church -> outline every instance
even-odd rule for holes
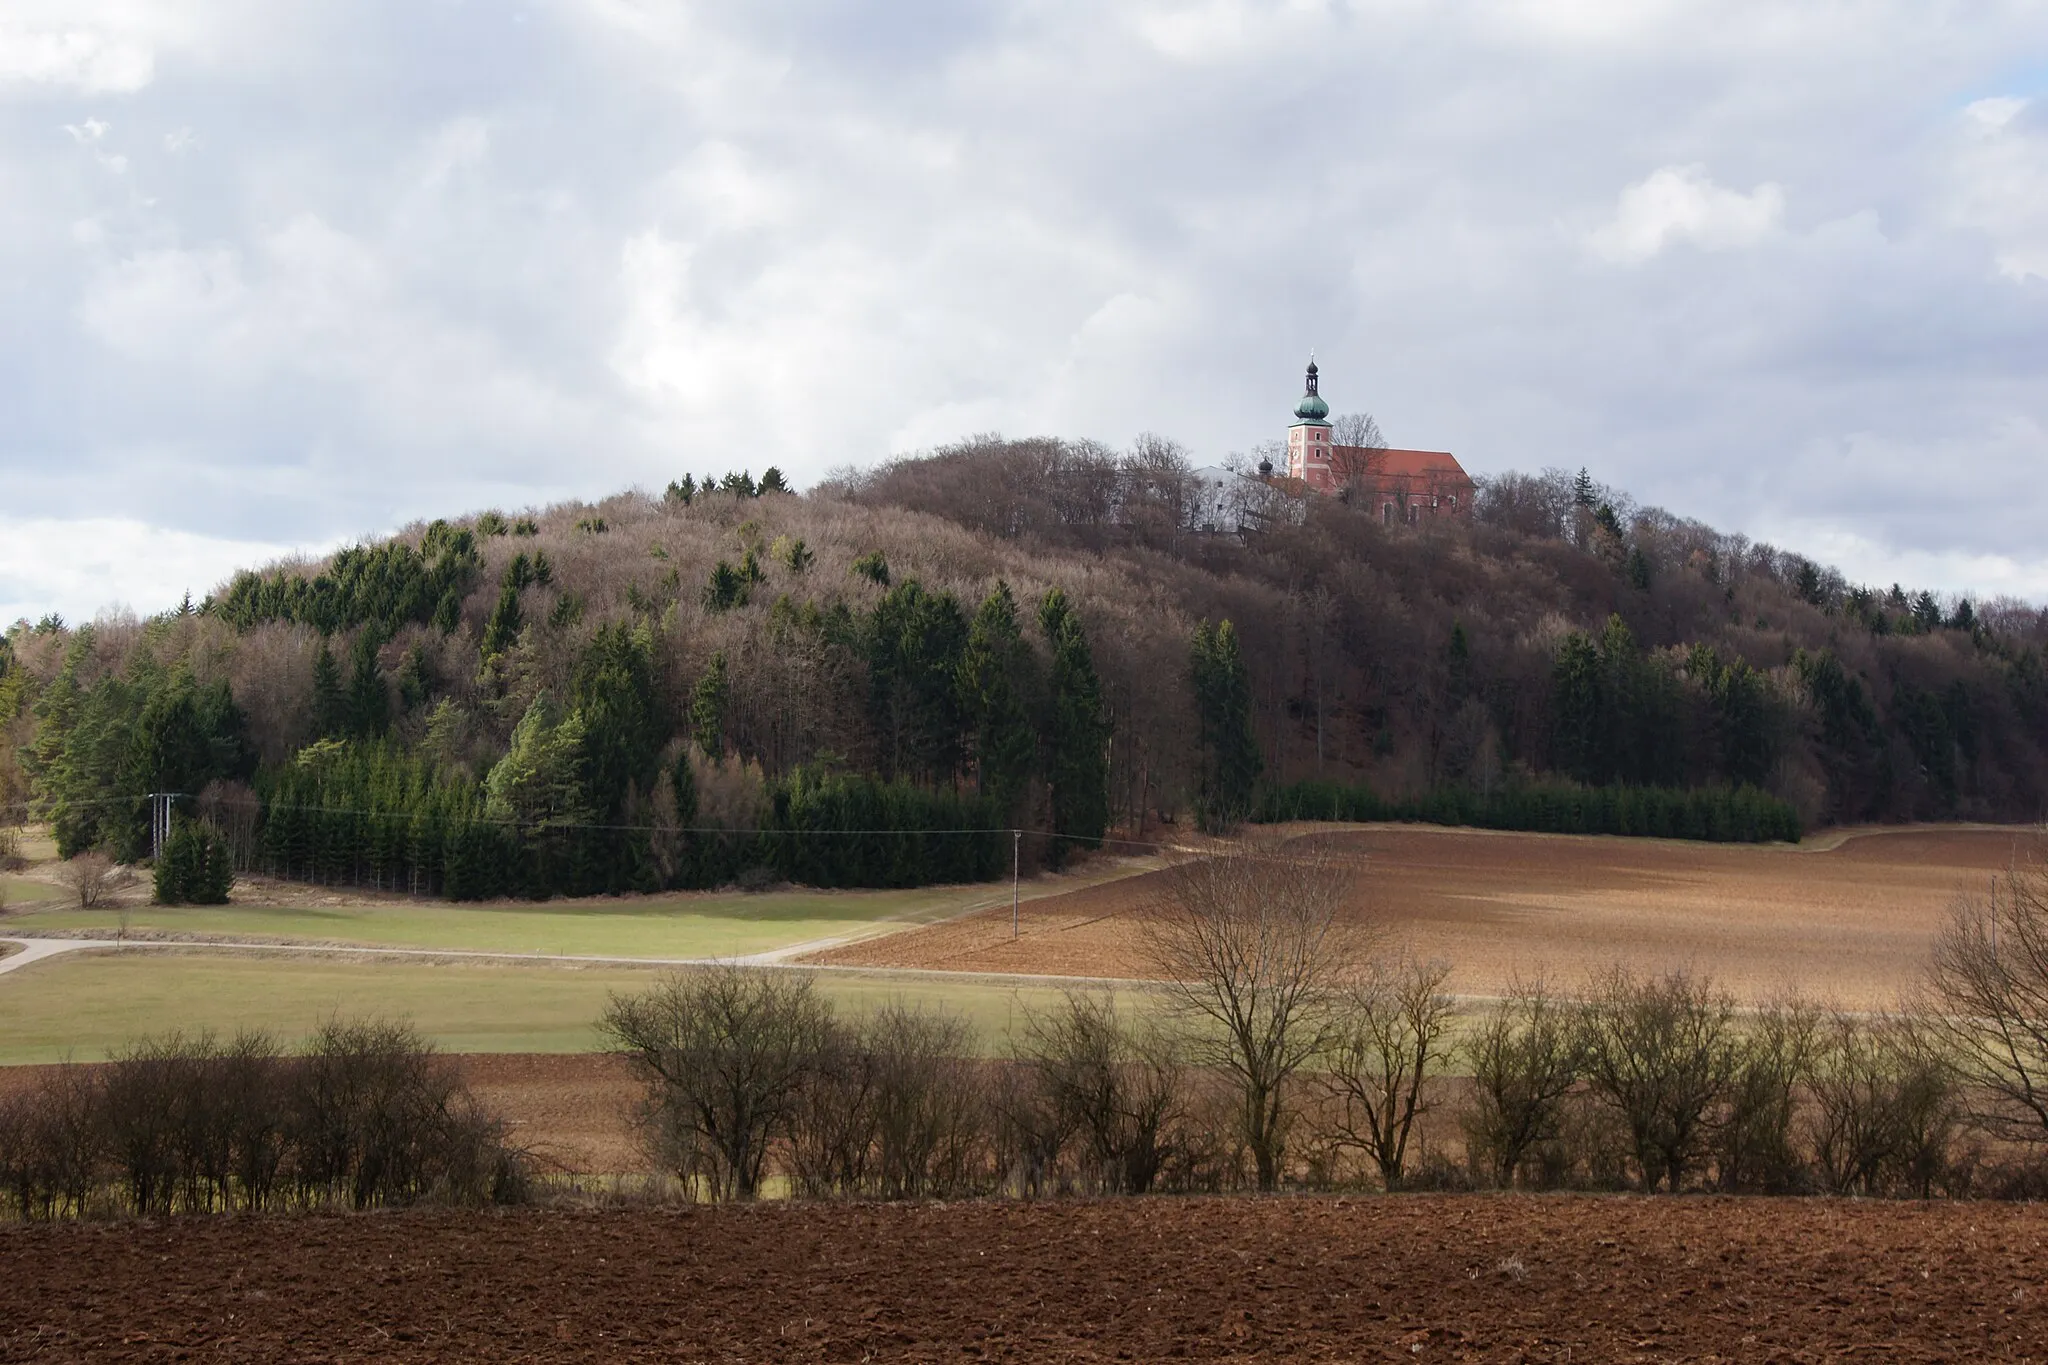
[[[1286,479],[1309,491],[1378,505],[1382,522],[1418,524],[1425,518],[1469,516],[1477,488],[1454,456],[1447,452],[1340,445],[1335,442],[1327,404],[1319,393],[1319,370],[1312,357],[1306,370],[1306,391],[1294,410],[1295,420],[1288,430]]]

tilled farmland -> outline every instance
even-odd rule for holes
[[[1451,964],[1451,990],[1481,996],[1499,994],[1515,979],[1543,973],[1568,984],[1615,962],[1649,973],[1688,967],[1754,1002],[1797,991],[1853,1008],[1888,1008],[1920,980],[1932,942],[1962,893],[1981,894],[1991,878],[2035,852],[2029,832],[2012,829],[1930,827],[1863,832],[1816,847],[1706,845],[1664,840],[1504,833],[1416,826],[1372,826],[1323,834],[1321,844],[1360,859],[1352,913],[1386,933],[1387,942]],[[822,965],[1138,978],[1155,973],[1139,934],[1139,917],[1167,886],[1163,875],[1151,873],[1023,902],[1014,935],[1010,906],[821,951],[809,960]]]
[[[2029,1206],[1699,1198],[1418,1197],[1181,1199],[935,1205],[785,1204],[721,1208],[197,1219],[0,1228],[7,1312],[0,1316],[0,1359],[121,1361],[614,1360],[1128,1360],[1815,1361],[1867,1356],[1891,1361],[2048,1360],[2048,1211]]]

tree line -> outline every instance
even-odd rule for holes
[[[87,1216],[373,1209],[425,1203],[473,1206],[524,1202],[535,1190],[532,1161],[508,1141],[506,1123],[474,1101],[454,1066],[403,1023],[335,1020],[289,1051],[264,1034],[168,1036],[140,1041],[103,1066],[50,1067],[35,1085],[0,1101],[0,1211],[28,1221]]]

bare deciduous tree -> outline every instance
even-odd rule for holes
[[[1416,1121],[1434,1105],[1427,1084],[1447,1061],[1449,1034],[1456,1005],[1443,988],[1451,970],[1446,963],[1404,957],[1394,964],[1374,962],[1363,978],[1344,993],[1338,1005],[1332,1045],[1320,1080],[1332,1099],[1332,1135],[1339,1145],[1357,1148],[1373,1161],[1387,1190],[1398,1189],[1402,1182],[1411,1135]]]
[[[1327,1048],[1337,991],[1363,957],[1368,933],[1354,906],[1357,866],[1312,847],[1269,852],[1246,847],[1220,855],[1190,859],[1169,869],[1166,890],[1143,919],[1144,942],[1175,1006],[1194,1026],[1188,1033],[1194,1057],[1231,1076],[1239,1093],[1241,1133],[1262,1190],[1276,1189],[1282,1176],[1288,1131],[1294,1112],[1292,1084],[1302,1067]]]
[[[125,872],[115,864],[110,856],[97,850],[88,850],[74,856],[63,865],[59,873],[61,883],[72,891],[81,910],[97,908],[107,896],[125,884]]]
[[[1565,1101],[1582,1074],[1583,1052],[1576,1008],[1556,998],[1542,979],[1515,983],[1467,1042],[1463,1053],[1472,1070],[1475,1097],[1464,1123],[1473,1155],[1487,1164],[1497,1185],[1509,1187],[1528,1154],[1541,1143],[1554,1141],[1560,1134]]]
[[[1926,1024],[1955,1066],[1974,1110],[1972,1117],[2002,1138],[2036,1144],[2048,1142],[2048,867],[2031,857],[1994,882],[1987,896],[1963,901],[1936,942],[1927,982],[1932,998]]]
[[[1586,1077],[1626,1125],[1644,1189],[1654,1191],[1662,1181],[1675,1194],[1703,1148],[1715,1106],[1725,1097],[1735,1068],[1734,1003],[1708,979],[1682,969],[1642,979],[1618,965],[1601,976],[1584,1008]]]
[[[689,1184],[701,1175],[712,1199],[751,1200],[758,1193],[770,1146],[788,1133],[805,1079],[818,1065],[830,1032],[830,1013],[808,978],[725,965],[694,969],[667,980],[641,996],[612,996],[599,1026],[648,1086],[643,1112],[659,1159]]]

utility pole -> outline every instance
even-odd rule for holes
[[[1021,830],[1013,830],[1013,940],[1019,937],[1020,866],[1021,856]]]
[[[151,805],[151,855],[153,860],[161,858],[165,844],[170,836],[173,802],[181,793],[156,792],[148,795]]]

